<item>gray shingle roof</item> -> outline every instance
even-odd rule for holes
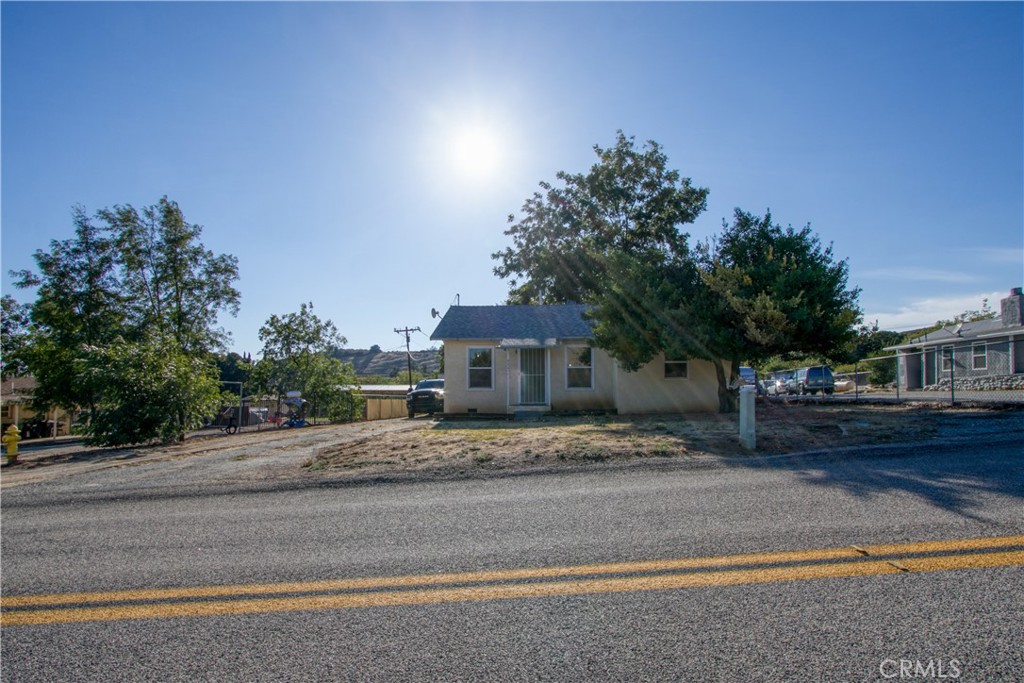
[[[507,339],[530,340],[567,339],[590,339],[593,333],[590,323],[583,317],[587,306],[576,304],[552,305],[452,306],[446,313],[431,336],[432,340],[458,339],[465,340],[500,340]]]
[[[1002,321],[998,319],[993,319],[964,323],[959,329],[959,333],[955,332],[956,327],[947,327],[927,334],[909,341],[908,344],[922,344],[961,339],[970,339],[988,333],[996,332],[1004,327]]]

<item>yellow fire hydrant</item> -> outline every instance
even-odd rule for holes
[[[6,454],[8,464],[16,464],[18,455],[18,442],[21,440],[20,431],[17,426],[12,424],[0,439],[6,446]]]

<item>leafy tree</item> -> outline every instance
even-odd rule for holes
[[[24,270],[14,273],[18,288],[37,288],[37,298],[30,308],[32,331],[23,358],[37,383],[32,401],[41,407],[58,406],[67,410],[86,406],[94,416],[99,391],[82,371],[86,347],[106,345],[123,331],[125,319],[117,275],[115,247],[105,230],[93,224],[81,206],[75,206],[72,212],[76,235],[70,239],[50,242],[50,251],[36,250],[34,257],[39,273]]]
[[[858,361],[885,353],[884,348],[901,344],[904,336],[901,332],[881,330],[877,321],[871,325],[861,325],[856,332],[856,337],[846,359],[847,363]]]
[[[106,222],[118,254],[122,294],[130,319],[136,330],[156,329],[163,335],[172,339],[188,353],[204,353],[222,347],[227,336],[224,331],[215,327],[219,311],[225,310],[234,316],[239,310],[240,295],[233,285],[238,277],[237,257],[225,254],[215,255],[200,243],[201,226],[188,223],[177,203],[163,197],[158,204],[137,210],[129,204],[99,211],[97,215]]]
[[[992,309],[987,298],[982,298],[982,305],[980,309],[968,309],[957,315],[950,320],[941,320],[936,322],[936,329],[947,327],[952,327],[958,324],[972,322],[994,319],[998,317],[998,313]]]
[[[557,173],[560,188],[541,181],[543,192],[537,192],[523,204],[520,221],[510,214],[506,232],[514,245],[492,255],[499,263],[493,270],[498,277],[510,279],[509,304],[583,302],[606,285],[611,274],[609,260],[618,254],[639,259],[665,253],[686,253],[687,235],[679,230],[705,210],[708,189],[692,187],[691,180],[667,168],[667,157],[656,142],[650,141],[638,151],[634,139],[619,131],[613,148],[594,147],[598,160],[587,174]]]
[[[659,261],[616,256],[616,280],[593,297],[596,344],[609,350],[627,369],[635,369],[650,361],[659,350],[671,357],[704,359],[714,363],[718,380],[719,406],[722,413],[735,410],[739,368],[744,362],[759,366],[776,355],[807,354],[829,357],[848,344],[860,312],[856,305],[858,291],[846,289],[847,264],[834,261],[831,247],[823,248],[809,227],[798,231],[773,224],[770,213],[761,218],[737,209],[732,225],[724,224],[722,233],[715,239],[699,244],[692,255],[667,254]]]
[[[10,295],[2,295],[2,311],[0,311],[0,378],[21,376],[27,373],[27,366],[24,360],[24,353],[28,343],[30,319],[28,307],[19,303]]]
[[[331,320],[321,320],[313,311],[313,303],[303,303],[297,313],[291,313],[281,316],[273,314],[260,329],[259,338],[263,343],[262,358],[254,368],[254,378],[261,386],[282,396],[287,391],[297,390],[306,393],[310,381],[316,372],[320,357],[327,355],[335,347],[344,345],[347,341],[339,332]]]
[[[243,356],[235,352],[230,352],[226,354],[219,354],[215,356],[215,362],[218,369],[221,382],[240,382],[245,383],[249,381],[249,376],[252,369],[252,362],[248,355]]]
[[[414,364],[411,374],[407,368],[396,367],[391,371],[389,379],[393,381],[388,383],[411,385],[413,386],[425,378],[424,373]]]
[[[215,413],[221,401],[216,365],[188,353],[166,337],[154,335],[150,338],[137,341],[117,340],[105,347],[88,347],[85,371],[93,385],[99,388],[101,397],[97,411],[87,430],[91,442],[99,445],[118,446],[157,440],[167,443],[183,439],[187,431],[199,428],[207,417]]]
[[[118,426],[106,418],[97,422],[101,408],[105,415],[134,414],[140,400],[159,398],[161,393],[128,384],[117,385],[96,368],[97,359],[109,353],[127,378],[138,379],[164,365],[158,376],[175,375],[183,365],[207,367],[209,355],[227,336],[215,326],[219,311],[237,312],[239,295],[233,284],[237,277],[237,261],[233,256],[212,254],[199,243],[201,228],[186,222],[178,205],[165,197],[157,204],[138,211],[129,205],[96,212],[95,224],[82,207],[74,207],[75,236],[71,239],[51,242],[49,251],[36,251],[37,272],[23,271],[16,273],[18,287],[37,289],[37,297],[31,308],[32,335],[24,358],[37,383],[34,402],[42,406],[89,407],[94,440],[105,441],[103,429],[115,430],[108,441],[125,444],[126,435],[141,441],[166,437],[168,431],[146,432],[157,427],[153,420],[141,420],[131,427]],[[176,435],[200,418],[187,409],[175,409]],[[162,344],[168,353],[153,355],[148,351]],[[152,408],[162,410],[169,405],[165,400]],[[117,400],[132,401],[132,406],[116,404]],[[140,363],[129,373],[131,362]]]
[[[869,369],[868,380],[869,383],[876,386],[882,386],[894,383],[896,381],[897,365],[895,358],[884,358],[872,361],[867,364]]]
[[[332,421],[353,421],[361,415],[363,400],[355,395],[353,391],[358,383],[352,364],[343,362],[323,354],[317,354],[311,359],[304,397],[312,403],[313,415],[326,415]]]
[[[854,326],[861,318],[857,304],[858,288],[847,289],[848,263],[834,259],[831,245],[824,248],[809,226],[799,230],[773,225],[770,212],[761,217],[736,209],[732,225],[725,225],[717,240],[702,243],[698,251],[698,263],[705,296],[698,298],[699,330],[702,341],[711,354],[731,362],[727,380],[723,364],[705,354],[700,356],[715,361],[719,382],[720,405],[725,411],[731,407],[731,396],[724,388],[734,382],[742,361],[757,365],[775,355],[790,353],[810,354],[829,359],[839,359],[854,336]]]
[[[492,256],[501,262],[494,273],[511,279],[509,303],[576,301],[589,304],[597,345],[605,349],[628,370],[638,369],[663,351],[668,357],[707,359],[716,365],[721,411],[734,411],[740,363],[762,361],[779,354],[811,353],[829,357],[848,344],[859,315],[856,289],[847,289],[847,263],[834,260],[831,246],[824,248],[809,227],[799,231],[774,225],[770,215],[760,217],[737,210],[732,225],[723,225],[722,235],[691,250],[681,229],[704,209],[707,192],[667,168],[667,158],[653,141],[640,153],[620,131],[616,147],[607,151],[595,146],[599,161],[586,176],[559,173],[566,187],[556,189],[542,183],[547,195],[536,193],[523,207],[524,217],[507,231],[514,245]]]

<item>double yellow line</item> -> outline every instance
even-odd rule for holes
[[[734,555],[728,556],[470,572],[264,584],[251,584],[43,595],[3,596],[0,602],[0,623],[3,627],[63,623],[208,616],[426,604],[677,589],[933,571],[1024,565],[1024,536],[1000,537]]]

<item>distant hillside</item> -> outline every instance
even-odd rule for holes
[[[342,361],[352,363],[357,376],[368,376],[375,375],[392,377],[407,371],[407,361],[405,352],[383,352],[377,346],[368,350],[360,349],[343,349],[335,350],[332,355]],[[429,376],[438,372],[440,367],[439,350],[412,351],[413,369]]]

